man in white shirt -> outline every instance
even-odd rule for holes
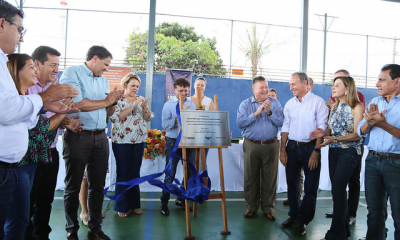
[[[282,227],[290,227],[298,222],[297,233],[300,236],[306,236],[306,225],[314,219],[320,174],[320,164],[321,166],[320,149],[316,147],[322,143],[322,138],[314,139],[310,137],[311,132],[319,128],[325,130],[327,129],[328,109],[323,99],[311,93],[307,88],[308,78],[306,74],[302,72],[297,72],[292,74],[289,84],[294,97],[287,102],[284,109],[284,122],[282,128],[281,149],[280,158],[281,162],[286,168],[286,178],[288,186],[288,195],[290,210],[288,214],[290,217],[282,223]],[[299,182],[301,168],[303,168],[305,173],[304,192],[304,197],[300,205]]]
[[[20,42],[23,42],[23,36],[25,32],[23,25],[23,12],[5,1],[0,1],[0,113],[0,151],[0,195],[2,199],[0,202],[0,239],[4,239],[4,224],[6,220],[8,211],[14,198],[14,191],[17,185],[18,180],[15,169],[18,163],[26,153],[28,145],[28,128],[33,128],[38,120],[37,113],[49,110],[53,112],[63,112],[68,109],[59,100],[69,97],[75,97],[79,92],[73,87],[63,85],[57,86],[53,86],[47,91],[37,94],[26,96],[20,96],[8,71],[7,64],[8,59],[6,55],[13,53]]]

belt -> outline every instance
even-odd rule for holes
[[[82,130],[81,133],[85,135],[99,135],[105,132],[105,129],[100,129],[102,130]],[[71,130],[67,129],[67,133],[68,132],[74,133]]]
[[[288,140],[294,143],[299,146],[316,145],[314,144],[316,144],[316,140],[313,140],[309,142],[300,142],[292,140]]]
[[[376,156],[380,157],[389,158],[393,158],[398,159],[400,158],[400,154],[384,153],[378,152],[371,150],[369,150],[370,153]]]
[[[18,162],[16,163],[5,163],[7,162],[0,161],[0,167],[5,168],[10,168],[8,169],[12,168],[16,168],[17,167],[19,163]]]
[[[271,140],[261,141],[256,141],[249,139],[246,138],[246,140],[250,140],[248,141],[258,144],[264,145],[274,143],[277,139],[275,138]]]

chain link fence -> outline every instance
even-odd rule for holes
[[[300,70],[300,27],[284,26],[224,19],[215,19],[163,14],[156,14],[156,26],[166,23],[177,23],[181,28],[168,27],[160,28],[163,36],[156,34],[156,52],[154,70],[155,74],[164,74],[167,68],[192,70],[194,75],[225,78],[250,79],[256,75],[262,75],[272,81],[288,81],[292,73]],[[130,66],[135,73],[146,73],[148,17],[149,13],[97,11],[74,9],[57,9],[30,7],[25,7],[25,26],[28,30],[20,51],[29,54],[38,46],[47,45],[55,48],[61,52],[60,69],[81,64],[85,61],[85,55],[90,46],[97,44],[105,46],[113,55],[113,66]],[[355,79],[357,87],[374,88],[380,68],[387,63],[400,63],[398,55],[399,49],[398,39],[337,32],[327,32],[326,45],[325,72],[323,70],[324,61],[323,54],[324,31],[316,29],[309,29],[308,60],[308,74],[318,84],[331,84],[334,71],[341,69],[347,69]]]

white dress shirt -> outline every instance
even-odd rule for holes
[[[317,96],[310,92],[306,92],[308,93],[302,98],[302,102],[299,101],[297,97],[291,98],[286,104],[284,108],[284,122],[281,131],[289,133],[288,138],[295,141],[302,142],[309,142],[313,140],[310,136],[311,132],[319,128],[326,130],[329,110],[324,101],[321,97]]]
[[[20,96],[9,72],[7,66],[8,58],[0,48],[0,128],[0,161],[10,163],[19,162],[25,154],[28,147],[28,128],[30,129],[34,127],[38,120],[37,114],[40,110],[43,104],[41,97],[37,94],[26,96]]]

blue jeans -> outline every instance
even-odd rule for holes
[[[330,228],[324,238],[328,240],[345,239],[350,236],[349,221],[349,216],[347,196],[346,188],[352,176],[361,160],[361,156],[357,154],[356,148],[349,148],[345,149],[341,148],[329,148],[329,172],[332,185],[333,210],[334,214],[332,220]]]
[[[141,168],[145,143],[129,144],[124,144],[112,143],[112,147],[114,154],[116,162],[117,171],[116,182],[125,182],[140,177],[140,170]],[[140,189],[138,184],[120,196],[120,198],[115,201],[114,210],[118,212],[127,213],[131,209],[138,209],[141,207],[140,200]],[[115,190],[115,195],[119,194],[129,187],[124,185],[116,185]]]
[[[26,165],[15,168],[15,170],[17,177],[17,184],[15,189],[13,193],[11,194],[13,198],[8,212],[7,219],[4,226],[4,240],[24,240],[25,230],[29,224],[30,208],[30,194],[34,177],[36,166],[37,168],[37,163],[31,163]]]
[[[400,162],[400,158],[398,159],[382,157],[378,157],[370,153],[369,153],[365,164],[365,193],[368,211],[367,220],[367,225],[368,227],[366,239],[369,240],[385,240],[385,211],[387,199],[387,193],[390,197],[390,201],[395,230],[394,235],[395,240],[400,240]]]
[[[17,187],[18,180],[17,175],[15,168],[8,168],[0,167],[0,194],[1,198],[0,205],[0,239],[4,239],[4,225],[6,221],[8,214],[10,208],[14,197],[13,194],[15,191]]]
[[[288,188],[288,197],[290,210],[288,215],[292,218],[296,219],[301,224],[308,224],[314,218],[316,206],[317,193],[319,184],[321,165],[321,159],[319,155],[318,164],[317,169],[311,170],[309,169],[308,165],[310,157],[316,145],[299,146],[289,140],[286,147],[287,157],[288,157],[286,171],[286,177]],[[299,181],[301,169],[303,167],[305,175],[304,190],[304,196],[301,205],[300,204]]]
[[[52,207],[52,203],[54,199],[54,195],[57,182],[57,178],[59,167],[59,154],[56,148],[51,149],[51,154],[52,162],[48,163],[39,163],[35,171],[33,184],[30,196],[30,222],[25,232],[25,240],[49,240],[49,235],[52,230],[49,224]]]
[[[171,177],[167,174],[165,174],[164,184],[170,184],[173,182],[173,178],[175,178],[176,171],[177,165],[180,160],[181,159],[175,158],[172,160],[171,169]],[[168,138],[166,141],[165,148],[166,166],[168,165],[170,156],[174,146],[176,139],[172,138]],[[188,163],[195,164],[195,148],[189,149],[190,148],[186,149],[186,156]],[[167,192],[163,190],[162,193],[161,200],[161,204],[163,205],[167,205],[170,198],[170,193]],[[176,152],[176,156],[182,157],[182,149],[178,148]],[[188,180],[192,175],[191,170],[190,170],[188,165],[187,174],[188,172]],[[183,182],[182,180],[182,184],[184,185]]]

